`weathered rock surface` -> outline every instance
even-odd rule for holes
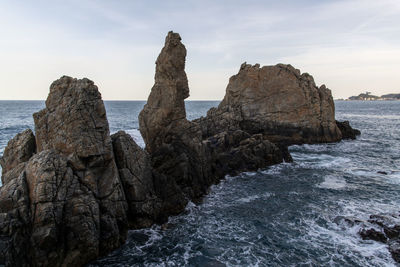
[[[197,121],[187,121],[184,101],[189,95],[187,77],[184,69],[185,65],[186,50],[178,33],[169,32],[166,38],[165,45],[156,62],[155,82],[147,102],[139,116],[140,130],[146,144],[146,150],[150,155],[153,168],[159,174],[163,175],[172,184],[176,184],[176,192],[170,191],[179,199],[185,199],[185,205],[190,199],[195,200],[205,194],[210,185],[217,182],[227,174],[231,174],[247,170],[252,170],[269,165],[282,162],[284,153],[275,145],[261,136],[248,133],[239,129],[230,130],[228,126],[220,129],[222,130],[206,136],[203,133],[203,125]],[[184,205],[180,205],[178,212],[183,210]]]
[[[15,167],[20,164],[28,161],[31,156],[36,152],[36,147],[35,138],[33,134],[32,130],[28,129],[18,134],[12,139],[8,143],[4,151],[3,155],[0,159],[0,163],[2,167],[2,183],[4,184],[8,182],[7,178],[4,177],[7,172]]]
[[[154,174],[151,165],[150,155],[136,144],[130,135],[122,131],[119,131],[111,136],[113,144],[114,152],[122,184],[128,204],[128,216],[131,224],[130,227],[133,228],[149,227],[150,226],[159,219],[159,212],[161,208],[162,202],[157,196],[155,190],[153,178]]]
[[[58,266],[81,265],[120,246],[125,241],[127,228],[127,202],[120,182],[118,170],[114,158],[113,149],[104,107],[101,96],[93,82],[87,79],[79,80],[64,76],[52,84],[46,104],[46,108],[34,115],[36,135],[37,153],[32,156],[35,144],[32,132],[24,132],[16,136],[9,144],[5,151],[14,151],[3,158],[3,166],[6,166],[5,182],[0,191],[0,203],[2,215],[0,221],[1,233],[8,242],[6,257],[6,264],[12,266],[30,265],[37,266]]]
[[[330,142],[340,141],[342,137],[341,133],[336,124],[334,105],[330,90],[323,85],[318,88],[315,84],[313,77],[306,73],[301,74],[299,70],[294,68],[290,65],[279,64],[275,66],[265,66],[260,68],[259,64],[251,65],[244,63],[237,74],[230,78],[225,97],[217,108],[213,108],[207,113],[207,117],[197,120],[201,125],[203,136],[207,137],[226,130],[234,130],[239,129],[252,134],[260,133],[273,143],[296,144]]]
[[[176,183],[179,187],[176,187],[177,192],[170,192],[175,195],[179,195],[178,199],[185,199],[185,195],[191,198],[199,197],[204,194],[211,183],[212,178],[208,176],[208,168],[201,137],[201,133],[198,125],[187,120],[184,101],[189,95],[188,81],[184,70],[185,65],[186,50],[178,33],[169,32],[165,41],[165,45],[157,59],[156,66],[155,82],[147,102],[139,116],[140,130],[146,144],[146,149],[151,156],[153,169],[166,177],[172,184]],[[181,207],[185,206],[188,200],[185,200]]]

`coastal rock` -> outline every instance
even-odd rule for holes
[[[153,168],[160,174],[165,176],[165,178],[178,185],[176,192],[169,192],[174,195],[181,195],[177,198],[194,198],[199,197],[205,193],[211,181],[205,180],[208,167],[202,143],[200,130],[197,125],[187,120],[184,100],[189,96],[189,88],[186,74],[184,70],[185,65],[186,50],[178,33],[169,32],[165,41],[165,45],[157,59],[156,66],[155,83],[151,90],[147,103],[139,115],[139,119],[140,131],[146,144],[146,151],[151,155]]]
[[[0,217],[1,233],[7,241],[6,265],[13,266],[29,265],[40,266],[57,266],[82,265],[118,247],[125,241],[128,223],[126,214],[127,205],[114,158],[113,149],[104,106],[96,86],[88,79],[79,80],[64,76],[52,84],[46,104],[46,108],[34,115],[36,135],[37,153],[26,162],[18,165],[6,173],[7,181],[0,190],[1,211],[5,216]]]
[[[85,78],[80,80],[65,76],[52,83],[49,95],[46,101],[46,108],[33,115],[35,124],[37,151],[39,152],[48,149],[53,149],[67,158],[75,177],[95,196],[97,208],[101,211],[99,215],[99,254],[106,254],[123,243],[126,237],[127,225],[126,212],[127,208],[124,193],[120,181],[117,167],[114,159],[113,150],[105,108],[97,87],[91,80]]]
[[[369,239],[388,244],[388,248],[393,258],[396,262],[400,263],[400,216],[397,214],[375,214],[371,215],[368,221],[370,224],[368,229],[365,227],[361,228],[359,232],[360,236],[364,239]],[[374,227],[370,227],[371,224]]]
[[[155,81],[148,100],[139,116],[140,131],[146,144],[145,150],[141,149],[128,134],[122,131],[110,136],[104,103],[96,85],[88,79],[75,79],[65,76],[52,83],[45,108],[33,115],[35,124],[35,136],[30,129],[18,135],[10,141],[1,160],[3,168],[3,185],[0,189],[0,248],[6,248],[0,256],[8,266],[81,266],[117,248],[125,241],[127,229],[147,227],[154,223],[165,223],[169,216],[181,213],[189,201],[196,201],[206,193],[210,185],[217,182],[227,174],[235,175],[239,172],[253,170],[292,159],[288,150],[290,144],[329,142],[341,140],[342,134],[334,119],[334,108],[330,91],[323,86],[318,88],[309,74],[303,74],[289,65],[262,67],[244,64],[237,75],[230,79],[225,98],[218,107],[210,110],[207,117],[192,121],[186,120],[185,99],[190,95],[185,68],[186,50],[178,33],[169,32],[165,41],[165,45],[157,59]],[[397,227],[382,231],[385,235],[396,236]]]
[[[359,233],[361,237],[365,240],[374,240],[379,242],[386,243],[387,241],[385,234],[372,228],[370,229],[362,229]]]
[[[7,172],[15,167],[20,164],[28,161],[36,151],[35,137],[31,129],[27,129],[22,132],[18,134],[13,138],[9,141],[4,151],[3,155],[0,159],[0,163],[2,167],[2,183],[5,184],[9,181],[4,177]]]
[[[244,63],[240,68],[238,74],[231,77],[228,84],[225,97],[218,107],[212,109],[207,113],[207,117],[196,120],[201,124],[202,134],[206,137],[214,135],[227,129],[232,130],[240,129],[251,134],[261,133],[265,138],[274,143],[293,144],[332,142],[341,140],[342,136],[335,122],[334,104],[330,90],[323,85],[318,88],[315,84],[313,77],[306,73],[300,74],[300,71],[289,65],[279,64],[275,66],[265,66],[260,68],[259,64],[251,65]]]
[[[114,153],[122,184],[128,205],[128,216],[130,224],[130,228],[137,228],[148,227],[158,220],[158,215],[162,204],[160,199],[156,195],[153,180],[153,174],[150,157],[147,152],[138,146],[134,141],[131,136],[123,131],[119,131],[111,136],[113,144]]]
[[[212,170],[218,177],[222,177],[227,174],[234,175],[244,171],[255,171],[258,169],[274,164],[281,163],[283,158],[285,158],[281,150],[274,144],[264,139],[261,134],[255,135],[251,135],[240,130],[237,130],[232,132],[223,132],[213,136],[203,141],[207,146],[208,150],[212,155],[208,157],[214,159],[210,162]]]
[[[283,161],[283,154],[278,146],[273,144],[261,136],[255,136],[239,129],[231,130],[227,127],[221,128],[220,132],[207,136],[203,136],[203,125],[197,121],[187,121],[184,101],[189,95],[189,91],[185,67],[186,50],[178,33],[169,32],[165,41],[165,45],[157,59],[156,66],[155,82],[147,102],[139,116],[140,130],[146,144],[146,150],[151,158],[152,166],[158,177],[162,177],[172,185],[176,183],[177,187],[171,187],[170,193],[177,199],[185,199],[184,203],[177,201],[174,210],[173,205],[169,205],[168,211],[164,210],[164,214],[182,211],[188,200],[196,200],[204,195],[210,185],[217,182],[226,175],[248,170],[253,170]],[[165,195],[162,199],[168,203],[169,199]]]
[[[139,116],[140,131],[146,143],[146,150],[150,153],[158,149],[156,148],[165,143],[165,140],[169,138],[168,133],[177,131],[174,127],[182,128],[183,127],[190,127],[190,123],[186,119],[186,113],[184,101],[189,95],[189,90],[187,77],[184,70],[185,66],[186,50],[185,46],[181,42],[181,38],[178,33],[169,32],[165,41],[165,45],[157,59],[156,64],[155,83],[152,89],[147,102]]]
[[[336,121],[336,123],[342,134],[342,139],[356,139],[356,136],[360,135],[361,133],[360,131],[351,127],[349,121],[345,121],[339,122],[341,121]]]

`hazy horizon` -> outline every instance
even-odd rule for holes
[[[166,34],[171,30],[180,34],[187,49],[186,70],[189,81],[191,100],[222,100],[229,78],[237,73],[242,63],[269,65],[281,63],[289,64],[313,76],[318,86],[324,84],[331,89],[334,99],[345,98],[367,91],[375,95],[400,92],[398,69],[400,65],[400,1],[394,0],[373,1],[369,0],[338,1],[334,0],[268,1],[221,1],[217,3],[212,1],[111,1],[74,0],[61,2],[55,1],[14,1],[6,0],[0,2],[0,33],[2,37],[0,44],[0,100],[43,100],[47,97],[50,83],[64,75],[80,78],[86,77],[94,81],[105,100],[146,100],[154,81],[155,61],[163,45]]]

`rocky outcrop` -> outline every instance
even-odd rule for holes
[[[31,129],[28,129],[18,134],[12,139],[8,143],[4,151],[3,155],[0,159],[0,163],[2,167],[2,184],[6,184],[8,181],[6,174],[9,171],[21,164],[28,161],[36,151],[36,147],[35,138]]]
[[[30,265],[37,266],[58,266],[81,265],[120,246],[125,241],[127,228],[127,205],[116,165],[104,106],[97,88],[92,81],[86,79],[78,80],[65,76],[51,84],[50,93],[46,101],[46,108],[34,115],[37,149],[37,154],[32,156],[35,144],[32,132],[26,131],[18,135],[10,142],[5,151],[13,151],[14,155],[6,152],[2,162],[6,169],[4,184],[0,191],[1,221],[1,232],[7,242],[6,264],[12,266]]]
[[[212,109],[207,113],[207,117],[197,120],[201,125],[203,137],[207,137],[228,129],[233,130],[239,129],[252,134],[259,133],[270,141],[275,143],[294,144],[332,142],[341,140],[342,136],[335,122],[335,111],[331,91],[324,86],[317,87],[312,76],[306,73],[301,74],[299,70],[294,68],[290,65],[279,64],[275,66],[268,66],[260,67],[259,64],[251,65],[244,63],[237,74],[230,78],[225,97],[218,107]]]
[[[360,135],[361,133],[360,131],[351,127],[349,121],[345,121],[339,122],[341,121],[336,121],[336,123],[341,132],[342,136],[342,139],[356,139],[356,136]]]
[[[184,101],[189,95],[188,81],[184,70],[185,65],[186,50],[178,33],[169,32],[165,41],[165,45],[157,59],[156,66],[155,82],[147,102],[139,116],[140,131],[146,144],[146,149],[151,156],[153,168],[159,173],[164,175],[172,184],[177,184],[177,192],[170,192],[176,195],[180,195],[180,199],[199,197],[205,193],[208,187],[212,182],[212,178],[208,176],[208,163],[205,157],[204,148],[201,137],[201,133],[198,125],[187,120]],[[187,199],[180,205],[182,208],[187,204]]]
[[[154,187],[154,173],[151,166],[150,155],[136,144],[130,135],[122,131],[119,131],[111,136],[113,144],[115,158],[118,168],[121,181],[125,194],[128,205],[128,216],[130,224],[130,228],[137,228],[148,227],[159,220],[159,212],[161,208],[162,202],[157,196]]]
[[[147,102],[139,116],[140,130],[146,144],[146,149],[151,158],[152,166],[157,173],[162,175],[172,184],[176,184],[174,195],[179,195],[178,199],[186,199],[177,211],[182,211],[188,200],[196,200],[207,192],[208,187],[222,178],[227,174],[231,174],[247,170],[252,170],[272,164],[282,162],[284,153],[278,147],[262,136],[237,129],[223,128],[219,131],[205,136],[203,132],[203,125],[197,121],[187,121],[184,101],[189,95],[187,77],[184,69],[185,65],[186,50],[178,33],[169,32],[166,38],[164,46],[156,62],[155,82]],[[169,210],[162,213],[169,215]],[[168,198],[163,200],[169,202]]]
[[[140,130],[146,144],[146,150],[141,149],[127,133],[121,131],[110,136],[104,105],[97,87],[88,79],[79,80],[64,76],[51,85],[45,108],[34,115],[36,137],[31,130],[24,131],[10,141],[0,161],[3,168],[2,185],[0,189],[0,249],[5,248],[0,257],[9,266],[80,266],[120,246],[125,241],[127,228],[139,228],[165,222],[169,216],[182,212],[189,200],[196,201],[206,193],[210,185],[217,182],[227,174],[235,175],[239,172],[253,170],[292,159],[287,147],[291,144],[329,142],[341,140],[350,126],[343,131],[342,124],[334,120],[334,108],[330,91],[323,86],[318,88],[309,74],[303,74],[289,65],[262,67],[244,64],[237,75],[230,79],[225,98],[218,107],[209,111],[207,117],[192,121],[187,121],[184,100],[190,95],[185,69],[186,50],[178,33],[169,32],[165,41],[165,45],[156,61],[155,82],[147,102],[139,116]]]
[[[388,245],[389,252],[391,253],[392,257],[396,262],[400,263],[400,216],[397,214],[377,214],[375,215],[371,215],[368,221],[368,225],[364,225],[359,232],[360,236],[365,240],[373,240],[378,242],[385,243]]]

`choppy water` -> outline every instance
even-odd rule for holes
[[[341,120],[350,120],[352,125],[362,131],[361,137],[354,141],[345,141],[335,144],[292,146],[290,150],[295,163],[286,163],[234,177],[229,177],[213,187],[200,205],[189,204],[184,214],[170,218],[167,230],[154,225],[151,229],[130,231],[128,241],[124,246],[107,257],[94,263],[93,266],[235,266],[396,266],[385,245],[372,241],[362,241],[358,235],[358,226],[349,227],[340,220],[341,216],[349,216],[366,220],[370,214],[385,212],[398,213],[400,201],[400,102],[349,102],[337,101],[336,106],[336,117]],[[0,148],[1,154],[9,138],[25,128],[34,126],[30,114],[44,107],[43,102],[0,102]],[[143,145],[138,132],[137,116],[145,102],[106,102],[107,113],[112,133],[122,128],[134,136],[139,143]],[[189,120],[203,115],[212,106],[216,106],[219,102],[187,102],[187,111]],[[377,174],[377,171],[387,171],[388,175]]]

